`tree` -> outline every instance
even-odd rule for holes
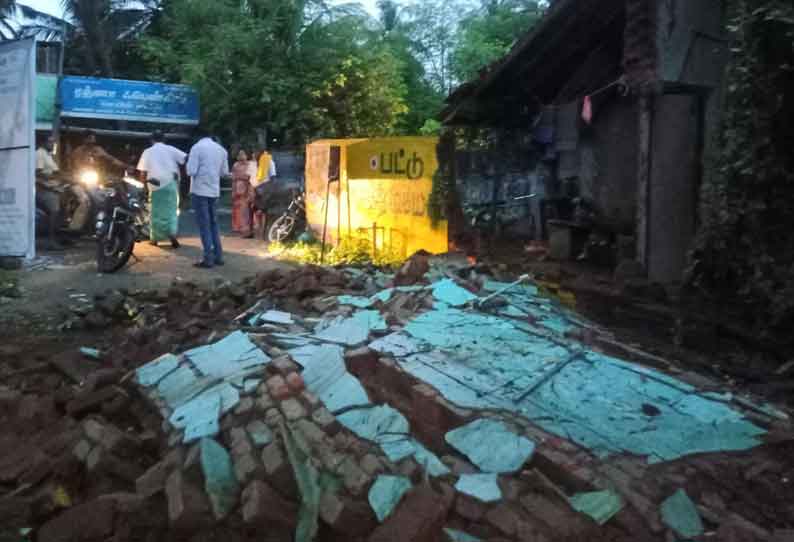
[[[398,3],[392,0],[382,0],[377,3],[380,11],[379,21],[381,28],[382,40],[399,62],[401,79],[405,89],[405,103],[407,110],[400,118],[397,128],[397,133],[411,135],[417,134],[428,119],[435,116],[441,108],[443,97],[443,93],[432,85],[428,79],[425,67],[417,58],[414,52],[412,40],[409,35],[410,29],[409,24],[404,20],[406,16]]]
[[[428,82],[443,95],[449,94],[456,82],[451,67],[451,57],[457,45],[457,28],[461,15],[465,10],[465,6],[461,0],[425,0],[406,7],[404,11],[407,15],[406,32],[411,42],[411,47],[416,57],[426,69]]]
[[[546,6],[546,2],[531,0],[482,0],[481,6],[461,21],[458,44],[452,56],[452,72],[457,81],[466,81],[476,78],[480,70],[506,54],[514,42],[535,25],[540,19]]]
[[[346,57],[333,67],[333,74],[313,94],[313,103],[312,112],[316,125],[322,134],[337,137],[367,137],[393,134],[400,116],[408,110],[403,100],[404,88],[401,79],[398,61],[386,47],[364,49]]]
[[[321,1],[251,0],[244,2],[228,0],[171,0],[162,17],[141,44],[141,50],[151,70],[163,79],[191,84],[199,90],[207,124],[236,140],[264,130],[298,144],[314,135],[366,135],[391,133],[404,109],[402,101],[403,86],[398,76],[399,62],[381,45],[370,18],[360,10],[349,7],[331,8]]]
[[[78,73],[108,77],[113,77],[121,73],[128,77],[127,68],[135,62],[124,62],[137,39],[159,13],[162,0],[139,0],[135,2],[128,2],[121,0],[61,0],[65,18],[74,22],[67,32],[67,70]]]

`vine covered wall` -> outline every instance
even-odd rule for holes
[[[794,322],[794,4],[789,0],[729,0],[729,28],[733,38],[731,63],[728,69],[722,129],[716,152],[711,158],[710,174],[704,183],[701,199],[701,222],[688,279],[690,286],[720,305],[737,305],[759,337],[773,336],[792,341],[791,326]]]

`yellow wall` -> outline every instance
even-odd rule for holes
[[[404,137],[362,140],[322,140],[308,145],[306,164],[307,211],[310,226],[319,238],[322,234],[327,186],[328,158],[331,146],[338,145],[341,151],[340,183],[331,183],[328,208],[328,239],[336,240],[340,229],[342,236],[352,235],[373,240],[373,225],[377,231],[378,250],[389,250],[407,257],[421,248],[435,254],[448,251],[447,222],[440,222],[434,228],[427,213],[427,201],[432,188],[432,177],[437,168],[436,150],[437,138]]]

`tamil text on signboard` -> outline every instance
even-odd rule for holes
[[[199,100],[196,91],[189,86],[164,84],[140,81],[78,77],[65,77],[61,82],[62,115],[67,117],[91,118],[196,125],[199,120]]]

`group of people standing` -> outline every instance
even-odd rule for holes
[[[276,175],[275,164],[270,154],[264,150],[257,161],[249,160],[249,156],[243,149],[238,153],[237,160],[230,171],[227,151],[206,132],[201,131],[199,139],[187,154],[163,142],[162,134],[154,133],[152,146],[144,151],[137,167],[146,181],[156,179],[158,185],[151,187],[151,242],[155,244],[168,238],[174,248],[178,248],[177,234],[178,184],[180,167],[184,164],[187,174],[190,178],[190,196],[203,248],[203,258],[194,265],[199,268],[210,268],[224,265],[223,251],[217,216],[217,203],[220,196],[220,179],[232,176],[232,231],[246,237],[252,237],[257,220],[264,221],[264,215],[254,209],[256,189]]]
[[[276,167],[271,155],[264,150],[257,159],[256,153],[241,149],[238,153],[231,172],[232,180],[232,231],[246,238],[254,238],[254,231],[264,228],[266,218],[263,211],[255,209],[256,189],[276,175]]]
[[[256,190],[276,175],[275,161],[267,151],[263,151],[256,160],[255,154],[240,150],[231,171],[227,152],[207,131],[197,130],[198,140],[187,153],[165,143],[165,135],[159,131],[152,133],[150,146],[143,151],[135,167],[113,157],[98,145],[93,133],[89,131],[83,144],[72,153],[72,172],[77,173],[84,167],[94,167],[103,163],[127,170],[136,169],[140,174],[141,181],[147,184],[150,192],[150,243],[156,246],[162,241],[169,241],[173,248],[179,248],[178,233],[178,216],[181,172],[183,167],[190,180],[190,197],[203,248],[203,258],[194,264],[198,269],[224,265],[223,250],[217,216],[217,206],[221,193],[221,179],[232,177],[232,231],[244,237],[252,237],[256,226],[263,226],[266,218],[262,212],[255,209]],[[51,138],[37,150],[37,200],[41,205],[52,209],[50,224],[50,242],[54,244],[60,194],[54,187],[57,182],[83,195],[87,214],[88,198],[84,188],[77,183],[57,179],[58,166],[52,156],[53,142]],[[71,221],[72,230],[80,227],[85,220],[76,215]]]

